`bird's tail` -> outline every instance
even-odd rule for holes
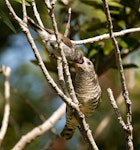
[[[67,140],[71,139],[75,131],[76,127],[72,127],[71,125],[71,127],[67,126],[67,123],[61,133],[61,137],[66,140]]]

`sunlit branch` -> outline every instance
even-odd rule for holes
[[[4,84],[4,93],[5,101],[4,114],[1,127],[0,132],[0,145],[1,145],[6,133],[8,125],[10,113],[10,85],[9,78],[11,71],[12,70],[8,67],[2,66],[1,72],[2,72],[5,79]]]
[[[63,104],[50,116],[51,117],[42,124],[34,128],[29,132],[25,135],[23,135],[16,145],[11,149],[14,150],[19,150],[23,149],[26,145],[27,144],[39,136],[50,130],[52,127],[53,129],[54,124],[60,119],[65,112],[65,108],[66,106],[67,105]]]
[[[109,39],[110,38],[110,34],[105,34],[101,35],[94,37],[82,40],[74,41],[72,41],[73,43],[77,45],[91,43],[97,42],[102,40]],[[127,29],[117,32],[113,32],[114,37],[120,37],[130,33],[140,32],[140,26],[139,28],[135,28]]]
[[[112,43],[114,46],[116,57],[116,61],[119,71],[120,75],[120,79],[122,88],[122,93],[125,101],[126,109],[126,118],[127,124],[126,122],[127,131],[126,129],[127,141],[127,146],[129,150],[133,150],[134,149],[133,146],[133,136],[132,132],[133,134],[132,119],[131,104],[131,100],[130,100],[128,91],[126,85],[125,77],[123,68],[121,56],[118,44],[115,38],[113,31],[113,26],[110,13],[108,4],[106,0],[102,0],[103,2],[104,7],[107,20],[108,24],[108,28],[111,40],[112,40]],[[115,103],[114,104],[115,106]]]

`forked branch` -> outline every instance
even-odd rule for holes
[[[118,44],[115,38],[113,31],[113,26],[110,13],[108,4],[106,0],[102,0],[103,2],[104,7],[107,20],[108,24],[108,28],[111,40],[112,40],[112,44],[114,45],[114,48],[116,56],[116,61],[120,75],[121,86],[122,88],[122,93],[125,101],[126,109],[126,127],[125,127],[126,129],[127,143],[128,150],[132,150],[134,149],[133,146],[133,133],[132,120],[131,103],[131,99],[130,101],[128,90],[127,90],[125,78],[124,71],[123,67],[122,62],[121,56]],[[111,91],[112,90],[108,90],[111,100],[114,98],[113,97]],[[115,109],[115,112],[119,112],[115,108],[117,108],[115,104],[115,100],[113,104],[112,102],[113,106],[114,110]],[[120,114],[118,113],[117,114],[117,115],[120,119]],[[124,122],[122,127],[124,128],[125,125]]]

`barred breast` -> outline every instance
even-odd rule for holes
[[[101,100],[101,90],[96,73],[95,72],[93,63],[87,58],[85,57],[83,57],[83,63],[76,63],[76,71],[75,82],[74,86],[77,98],[80,104],[80,109],[84,114],[86,118],[87,118],[92,115],[93,112],[97,107]],[[78,125],[78,123],[73,114],[73,110],[71,108],[67,107],[66,120],[66,124],[61,134],[62,137],[67,140],[71,138],[73,136],[74,132]]]

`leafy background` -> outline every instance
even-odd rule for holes
[[[24,34],[21,31],[19,27],[10,15],[8,10],[6,7],[4,0],[1,0],[0,7],[0,67],[3,64],[11,67],[12,73],[10,78],[11,88],[11,113],[8,131],[1,147],[5,150],[8,150],[12,148],[22,135],[26,133],[36,126],[42,123],[42,122],[36,112],[34,112],[29,104],[29,102],[38,109],[39,112],[43,114],[46,119],[57,109],[62,102],[61,100],[48,84],[42,74],[41,70],[31,60],[35,60],[33,53]],[[93,131],[93,136],[101,121],[110,113],[111,114],[110,121],[106,127],[96,139],[99,149],[106,149],[110,150],[125,149],[125,134],[118,122],[110,104],[106,90],[109,86],[112,88],[116,99],[121,94],[121,87],[119,78],[119,74],[116,68],[115,57],[112,44],[110,40],[104,40],[95,43],[77,46],[83,52],[85,56],[89,58],[94,62],[96,70],[98,74],[103,93],[102,96],[102,103],[89,120],[90,126]],[[83,39],[103,34],[108,32],[106,19],[103,8],[102,1],[100,0],[69,0],[67,5],[65,4],[66,0],[58,0],[55,10],[59,31],[64,34],[68,16],[68,8],[71,6],[72,10],[71,27],[69,37],[74,40]],[[139,100],[140,96],[139,88],[140,89],[139,81],[140,79],[139,65],[140,65],[139,59],[140,53],[140,32],[135,33],[131,33],[117,39],[122,56],[125,70],[127,84],[132,102],[133,121],[134,133],[134,145],[135,149],[139,149],[140,145],[139,135],[140,125],[139,117],[140,113],[139,108],[140,104]],[[110,10],[114,27],[114,31],[118,31],[129,28],[140,27],[140,0],[108,0]],[[31,30],[33,36],[36,40],[37,45],[43,58],[46,62],[48,68],[52,76],[58,84],[55,61],[51,58],[51,62],[49,61],[48,55],[37,34]],[[79,132],[78,130],[72,140],[68,141],[64,141],[61,139],[55,139],[52,150],[65,150],[63,149],[71,150],[76,149],[79,144]],[[26,150],[34,149],[38,150],[42,149],[49,142],[53,136],[53,132],[49,131],[26,146]],[[46,27],[51,28],[51,22],[48,16],[47,10],[43,1],[37,0],[37,6],[42,19]],[[4,104],[3,87],[3,77],[0,75],[0,121],[2,121]],[[22,17],[20,0],[12,0],[11,3],[18,15]],[[64,117],[55,125],[54,130],[59,134],[64,126],[65,120]],[[30,2],[29,0],[27,2],[28,15],[34,18]],[[125,105],[122,103],[119,108],[123,116],[125,117]]]

